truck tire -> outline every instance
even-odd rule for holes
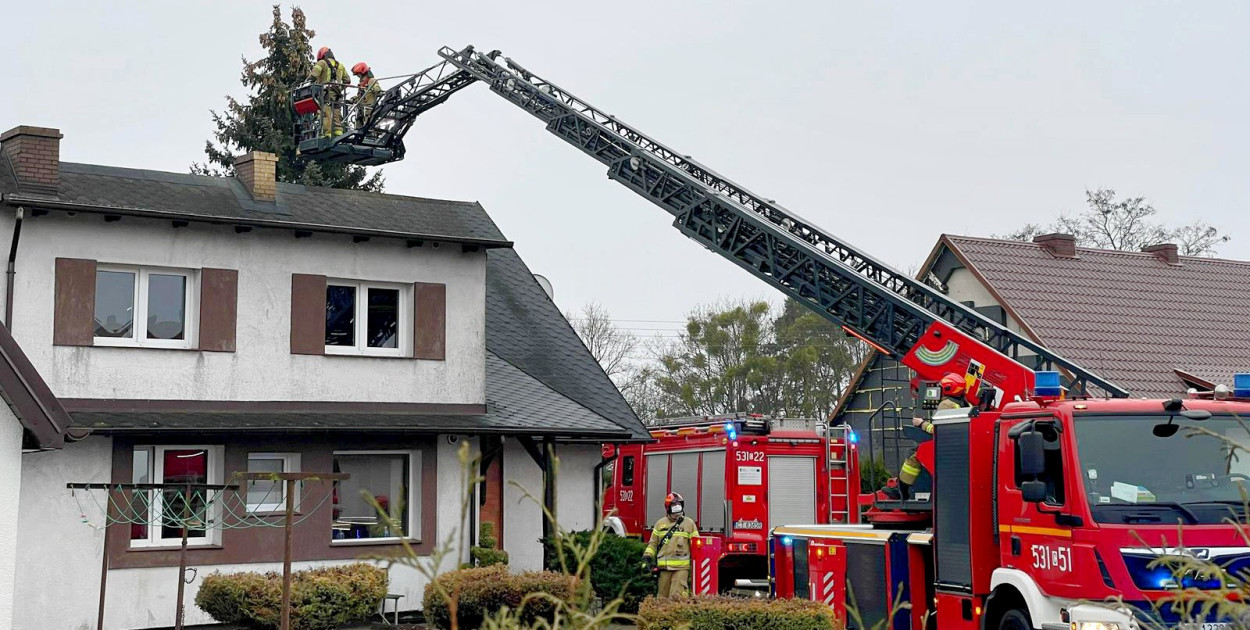
[[[1034,630],[1026,610],[1012,609],[1005,612],[1000,619],[998,626],[998,630]]]

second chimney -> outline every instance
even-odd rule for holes
[[[1061,233],[1051,233],[1033,237],[1033,242],[1039,244],[1053,256],[1057,258],[1076,258],[1076,240],[1074,235]]]
[[[63,137],[58,129],[22,125],[9,130],[0,135],[0,147],[12,168],[17,180],[17,187],[20,192],[51,195],[56,195],[60,185],[59,168],[59,142]]]
[[[1180,264],[1177,244],[1169,243],[1164,243],[1143,247],[1141,251],[1146,253],[1150,253],[1162,261],[1170,265],[1178,265]]]
[[[276,168],[277,156],[271,153],[256,151],[252,151],[244,155],[236,158],[234,162],[236,177],[251,194],[256,201],[267,202],[276,202]]]

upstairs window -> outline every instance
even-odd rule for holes
[[[191,289],[193,274],[189,271],[99,265],[96,271],[94,315],[94,346],[127,346],[169,348],[193,348],[191,329],[192,297],[194,293]]]
[[[330,280],[326,285],[325,353],[330,354],[354,354],[384,356],[404,356],[406,346],[410,345],[408,332],[412,329],[410,299],[406,287],[398,285]]]

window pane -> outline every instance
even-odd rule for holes
[[[132,467],[132,483],[141,484],[152,483],[152,467],[151,452],[149,448],[137,448],[133,450]],[[151,491],[133,491],[129,498],[130,503],[126,509],[128,514],[134,516],[141,516],[150,513],[148,509],[151,499]],[[148,536],[148,526],[146,521],[131,523],[131,540],[146,540]]]
[[[150,273],[148,280],[147,339],[184,340],[185,309],[186,303],[186,276]]]
[[[250,506],[283,504],[285,500],[283,488],[283,482],[271,480],[251,480],[248,485],[247,502]],[[248,458],[248,472],[256,472],[279,473],[285,472],[284,467],[284,460],[280,458]]]
[[[135,274],[130,272],[96,271],[96,288],[94,312],[95,336],[116,338],[133,337],[133,332]]]
[[[334,472],[348,473],[351,478],[336,483],[335,504],[333,511],[333,539],[403,536],[409,529],[408,517],[410,497],[409,478],[409,456],[405,454],[336,455],[334,462]],[[391,529],[379,516],[378,511],[367,498],[372,496],[401,532]]]
[[[368,347],[375,348],[398,348],[399,293],[398,289],[386,289],[370,288],[368,292]]]
[[[163,491],[163,506],[161,538],[181,538],[181,529],[184,525],[189,528],[188,537],[197,538],[206,536],[207,522],[207,493],[203,490],[186,490],[168,489]],[[169,484],[187,483],[192,484],[207,484],[208,453],[204,450],[165,450],[162,459],[164,475],[160,483]]]
[[[326,325],[326,346],[355,346],[355,313],[356,291],[355,287],[327,285]]]

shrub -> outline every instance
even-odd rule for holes
[[[590,579],[595,595],[606,602],[619,597],[623,600],[619,610],[628,613],[636,613],[643,598],[655,593],[655,580],[653,576],[639,569],[646,545],[639,539],[608,534],[603,539],[590,566]],[[580,531],[567,534],[563,537],[566,548],[575,545],[583,549],[590,545],[591,531]],[[559,567],[559,562],[555,555],[555,544],[547,544],[548,566]],[[572,562],[572,553],[566,555],[566,562]]]
[[[829,630],[835,627],[835,618],[831,607],[809,600],[775,600],[722,597],[693,597],[681,599],[663,599],[649,598],[642,602],[639,612],[637,627],[641,630],[673,630],[680,628],[691,630]]]
[[[379,604],[387,592],[388,576],[384,569],[364,562],[349,565],[324,567],[295,572],[292,577],[291,616],[292,628],[296,630],[328,630],[348,622],[367,618],[378,610]],[[217,572],[205,577],[196,596],[195,604],[219,622],[263,629],[279,627],[281,613],[282,574],[275,572],[264,573],[246,572],[227,574]]]
[[[519,611],[522,623],[531,624],[540,619],[551,621],[555,615],[557,603],[545,597],[534,597],[527,600],[526,596],[535,593],[545,593],[566,603],[572,600],[576,581],[573,577],[551,572],[528,572],[512,575],[502,564],[488,567],[463,569],[441,574],[425,589],[423,603],[426,621],[439,628],[450,628],[451,615],[447,602],[439,591],[439,587],[458,599],[457,616],[459,628],[478,628],[486,616],[494,613],[504,606]]]
[[[509,561],[509,556],[507,552],[501,549],[497,549],[497,540],[494,534],[494,524],[490,522],[482,522],[480,528],[479,545],[471,548],[470,553],[473,560],[473,566],[482,567],[497,565],[507,565]]]

